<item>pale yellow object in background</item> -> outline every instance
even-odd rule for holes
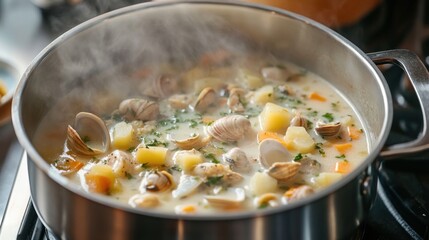
[[[363,18],[380,4],[381,0],[248,0],[246,1],[273,6],[291,11],[303,15],[330,27],[336,28],[354,24]]]
[[[5,84],[0,78],[0,98],[3,96],[5,96],[7,92],[7,89]]]

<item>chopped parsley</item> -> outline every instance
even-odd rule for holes
[[[331,122],[335,119],[334,118],[332,113],[326,113],[321,116],[323,117],[329,121],[330,122]]]
[[[209,186],[217,185],[220,184],[223,177],[223,175],[219,176],[216,176],[208,177],[206,183]]]
[[[345,154],[340,155],[334,157],[337,157],[335,158],[345,159],[346,158]]]
[[[334,111],[338,111],[339,110],[339,106],[340,102],[338,100],[337,102],[333,102],[332,101],[331,106]]]
[[[299,161],[303,159],[303,155],[300,153],[299,153],[294,157],[293,161],[299,162]]]
[[[149,139],[145,137],[143,137],[143,140],[146,147],[155,146],[162,146],[167,147],[169,143],[160,141],[159,140],[155,138],[153,139]]]
[[[174,165],[171,167],[171,171],[172,170],[180,172],[183,170],[177,165]]]
[[[196,120],[190,119],[189,122],[189,127],[194,128],[198,126],[198,122]]]
[[[128,152],[132,152],[137,148],[135,147],[131,147],[127,149]]]
[[[317,149],[319,153],[320,153],[323,158],[324,156],[325,158],[326,154],[323,148],[322,149],[323,143],[316,143],[315,148],[316,149]]]
[[[258,209],[264,209],[268,207],[270,205],[268,203],[264,202],[262,203],[258,206]]]
[[[213,153],[204,153],[204,157],[210,160],[210,162],[218,164],[219,162],[220,164],[220,162]]]

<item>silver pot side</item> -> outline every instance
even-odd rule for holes
[[[37,212],[47,227],[61,239],[134,239],[155,237],[163,239],[337,239],[346,237],[354,231],[364,217],[368,201],[361,188],[370,166],[386,139],[392,117],[390,93],[380,73],[372,62],[358,49],[346,40],[323,26],[300,16],[280,10],[251,4],[227,2],[196,1],[192,2],[171,2],[135,5],[106,14],[91,20],[69,31],[49,45],[35,60],[24,75],[18,87],[13,105],[13,122],[19,139],[29,154],[29,171],[31,194]],[[41,133],[41,124],[45,124],[61,139],[67,125],[79,111],[103,112],[108,111],[122,99],[128,96],[133,87],[133,80],[127,77],[127,72],[141,62],[150,61],[157,64],[170,59],[192,58],[200,52],[216,46],[222,44],[237,52],[258,49],[271,51],[275,55],[305,68],[327,79],[355,108],[364,124],[368,139],[370,154],[360,166],[337,183],[300,202],[273,209],[215,216],[177,216],[136,210],[113,202],[105,198],[86,193],[53,171],[44,159],[46,147],[62,150],[62,141],[36,141]],[[105,89],[111,94],[101,102],[100,97]],[[375,186],[371,183],[366,191],[372,192]]]

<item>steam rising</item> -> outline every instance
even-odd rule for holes
[[[73,89],[85,94],[84,97],[90,97],[87,102],[94,102],[88,90],[92,90],[113,93],[117,96],[124,98],[135,93],[136,85],[135,79],[130,79],[130,73],[142,69],[149,69],[155,76],[164,70],[160,69],[167,64],[171,64],[179,68],[179,72],[186,69],[197,61],[203,53],[223,49],[236,55],[244,55],[249,49],[251,45],[245,41],[236,29],[230,29],[227,23],[219,16],[203,14],[189,9],[184,6],[174,6],[174,11],[166,10],[161,13],[154,11],[159,9],[149,9],[120,16],[115,19],[107,19],[95,27],[79,33],[69,41],[59,48],[58,54],[61,70],[61,92],[68,92]],[[137,79],[141,82],[146,79]],[[82,99],[82,93],[78,97]]]
[[[99,115],[109,113],[118,107],[119,102],[124,99],[136,96],[142,96],[142,91],[150,85],[149,80],[165,71],[165,65],[175,66],[176,77],[180,78],[179,73],[189,69],[200,58],[203,53],[221,49],[228,51],[237,56],[245,58],[246,53],[254,48],[246,36],[242,36],[237,29],[232,29],[228,23],[219,15],[210,15],[206,13],[202,13],[188,6],[176,5],[168,8],[151,8],[113,17],[85,29],[76,30],[70,38],[59,44],[37,69],[44,69],[39,73],[33,74],[33,82],[43,82],[49,86],[33,86],[38,88],[40,106],[48,106],[45,110],[50,109],[49,114],[41,113],[45,119],[43,121],[52,131],[65,133],[66,122],[70,124],[77,112],[86,111]],[[133,77],[133,73],[143,70],[150,70],[150,76],[137,78]],[[42,125],[39,129],[47,129]],[[45,149],[42,145],[37,149]]]

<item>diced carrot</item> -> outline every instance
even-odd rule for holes
[[[311,92],[309,95],[309,99],[318,101],[325,102],[326,100],[326,98],[319,94],[315,92]]]
[[[291,188],[287,190],[283,195],[284,197],[288,198],[292,197],[292,196],[296,190],[296,188]]]
[[[185,205],[187,206],[183,206],[181,209],[183,213],[195,213],[196,211],[196,207],[193,205]]]
[[[344,143],[342,144],[334,144],[335,149],[339,152],[344,154],[345,153],[350,149],[352,148],[352,143]]]
[[[352,140],[356,140],[360,138],[361,132],[362,134],[361,130],[357,129],[358,128],[351,126],[349,126],[348,125],[347,130],[349,136]]]
[[[82,162],[74,160],[75,159],[66,158],[68,159],[63,159],[59,160],[54,163],[54,167],[59,170],[62,175],[66,175],[77,172],[80,169],[85,165]]]
[[[110,190],[110,189],[113,184],[110,178],[105,176],[99,175],[90,174],[86,174],[85,177],[86,182],[88,186],[89,191],[104,194],[108,194]]]
[[[260,131],[257,136],[257,142],[259,143],[263,141],[265,139],[273,139],[279,142],[286,148],[287,148],[287,144],[286,143],[283,139],[283,137],[279,134],[274,132],[266,131]]]
[[[342,160],[337,162],[336,163],[335,168],[335,172],[340,173],[348,173],[350,170],[350,163],[346,160]]]

